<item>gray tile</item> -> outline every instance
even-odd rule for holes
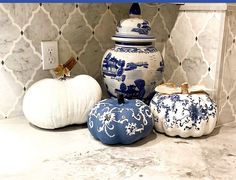
[[[131,6],[131,4],[129,3],[121,3],[123,4],[117,3],[113,3],[110,7],[110,9],[115,16],[115,20],[116,18],[117,24],[120,20],[127,19],[129,16],[129,10]]]
[[[182,60],[187,54],[189,50],[193,45],[195,40],[195,37],[191,29],[191,25],[189,21],[182,11],[180,14],[179,12],[179,16],[174,28],[171,34],[171,38],[173,42],[175,51],[177,56]]]
[[[78,11],[74,14],[73,14],[68,25],[63,30],[62,34],[66,40],[68,40],[69,43],[71,47],[75,52],[78,55],[85,45],[88,39],[91,37],[92,33],[91,29],[89,27],[86,23],[81,14]]]
[[[162,51],[164,46],[164,43],[167,41],[168,37],[168,33],[165,28],[162,20],[160,16],[158,14],[153,20],[152,27],[151,25],[152,30],[151,31],[152,35],[154,35],[156,39],[156,46],[158,49],[158,50]]]
[[[38,6],[39,8],[39,4],[31,3],[7,3],[2,5],[10,12],[10,16],[14,19],[14,22],[22,28],[24,27],[24,25],[28,23],[30,18],[32,15],[33,11],[35,11]]]
[[[165,52],[163,56],[165,65],[164,68],[164,77],[167,82],[171,77],[175,69],[179,66],[179,62],[175,55],[174,50],[171,43],[169,42],[171,41],[167,41],[167,43],[165,45]]]
[[[229,15],[229,25],[230,23],[231,30],[234,35],[236,35],[236,12],[232,11],[231,11]]]
[[[88,73],[85,66],[79,61],[77,63],[73,68],[71,72],[71,76],[73,77],[81,74],[88,74]]]
[[[60,28],[65,24],[68,18],[70,13],[75,9],[75,4],[69,3],[53,3],[50,4],[46,3],[48,4],[43,4],[44,9],[49,12],[50,15],[53,20],[54,23]]]
[[[25,36],[30,40],[31,40],[37,52],[39,52],[41,55],[41,44],[40,46],[41,41],[46,40],[55,40],[58,35],[58,33],[57,29],[53,26],[52,25],[50,20],[49,19],[47,14],[41,10],[36,14],[35,14],[30,26],[27,26],[25,32]],[[43,27],[47,27],[48,28],[43,28]]]
[[[24,95],[22,95],[18,100],[18,101],[15,106],[14,109],[14,111],[11,111],[9,115],[7,117],[9,118],[14,117],[18,117],[23,115],[22,109],[23,107],[23,99]]]
[[[221,84],[220,88],[220,92],[219,96],[217,100],[218,100],[218,110],[222,110],[221,109],[223,105],[226,101],[227,99],[227,94],[223,91],[223,87]]]
[[[226,27],[225,37],[226,41],[226,46],[225,47],[227,51],[232,45],[234,40],[233,34],[229,32],[231,32],[231,28],[229,24],[227,24]]]
[[[178,67],[173,76],[173,78],[168,82],[172,82],[179,86],[184,83],[189,81],[187,81],[186,73],[183,69],[182,67]]]
[[[108,10],[103,17],[100,24],[95,28],[95,35],[96,39],[100,42],[103,48],[103,50],[105,50],[109,48],[113,47],[113,41],[111,39],[111,35],[112,37],[115,33],[116,28],[116,24],[112,15],[112,14],[108,13],[110,12]]]
[[[46,70],[44,70],[41,68],[37,70],[36,73],[33,78],[33,82],[32,80],[26,88],[28,89],[35,83],[43,79],[50,78],[52,78],[52,73],[51,75],[50,71]]]
[[[203,32],[199,34],[198,40],[201,47],[202,47],[205,59],[209,62],[209,64],[213,63],[213,62],[217,61],[218,57],[217,58],[219,49],[220,50],[219,45],[220,47],[220,38],[223,32],[220,32],[221,24],[222,23],[219,19],[220,14],[215,14],[210,20],[206,26]]]
[[[210,69],[209,73],[211,77],[215,82],[215,84],[217,84],[219,80],[220,67],[219,66],[220,62],[216,62],[212,63],[209,67]],[[217,58],[219,58],[218,56]]]
[[[232,89],[233,85],[232,81],[235,81],[236,79],[236,65],[235,61],[236,53],[236,45],[234,45],[232,49],[233,50],[228,51],[228,54],[226,55],[224,64],[223,69],[224,67],[223,72],[223,84],[227,92],[228,92]]]
[[[88,74],[94,77],[99,73],[100,73],[101,68],[101,64],[102,58],[104,54],[104,50],[103,52],[100,47],[98,42],[97,42],[94,38],[89,41],[84,53],[80,56],[80,62],[84,64],[87,68]]]
[[[149,21],[151,23],[153,19],[153,17],[157,14],[158,6],[156,5],[151,6],[147,4],[141,4],[141,8],[142,18]]]
[[[60,38],[58,41],[59,57],[59,63],[62,64],[64,64],[72,55],[74,58],[78,57],[76,56],[71,52],[69,47],[68,46],[68,45],[64,39]]]
[[[233,113],[231,109],[231,107],[228,102],[224,105],[224,106],[221,112],[220,112],[218,120],[217,125],[220,125],[234,121],[235,119],[233,115]]]
[[[164,21],[168,30],[170,31],[168,32],[171,32],[175,24],[179,13],[179,9],[180,5],[172,4],[165,4],[160,6],[160,12],[162,16],[164,19]]]
[[[213,13],[208,11],[209,12],[205,11],[188,11],[187,15],[190,19],[191,25],[195,34],[198,35],[206,25],[209,21],[210,19],[213,15]],[[206,29],[207,28],[203,29],[206,30]]]
[[[6,66],[13,71],[14,74],[18,81],[19,81],[24,85],[26,85],[29,80],[30,80],[32,75],[34,72],[36,67],[39,66],[40,62],[40,58],[36,55],[34,53],[28,42],[26,42],[23,38],[18,42],[17,42],[13,50],[11,55],[7,57],[6,61],[5,62]]]
[[[105,12],[107,9],[107,5],[103,3],[82,3],[78,5],[80,6],[79,7],[82,13],[83,12],[85,15],[86,19],[88,22],[88,24],[92,26],[93,29],[99,22],[102,16]]]
[[[0,105],[0,111],[5,114],[6,117],[10,111],[14,110],[14,105],[17,101],[18,97],[23,93],[23,88],[20,84],[16,82],[14,78],[6,69],[2,67],[1,69],[0,67],[0,80],[1,84],[0,89],[0,100],[1,98]]]
[[[201,76],[205,74],[206,73],[208,68],[206,64],[203,59],[201,52],[201,49],[195,44],[191,49],[188,55],[187,56],[184,60],[182,64],[184,71],[186,72],[189,84],[194,85],[199,84],[197,83],[201,80]]]
[[[236,112],[236,90],[235,86],[236,88],[236,84],[234,81],[233,85],[234,83],[234,89],[233,90],[229,95],[229,101],[232,105],[234,112]]]
[[[10,20],[5,12],[0,8],[0,27],[0,58],[3,59],[6,54],[9,53],[10,50],[13,45],[13,41],[15,41],[18,37],[20,35],[20,31],[16,26],[12,24],[11,20]]]
[[[209,93],[209,95],[213,98],[215,99],[213,100],[216,100],[216,96],[217,92],[215,91],[214,86],[215,82],[214,81],[211,77],[210,74],[207,74],[207,76],[202,78],[202,80],[198,83],[201,85],[202,85],[207,88],[211,90]]]

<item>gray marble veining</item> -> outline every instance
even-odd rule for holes
[[[26,27],[25,32],[24,32],[26,37],[32,41],[33,46],[34,46],[36,51],[41,54],[41,41],[50,40],[55,40],[58,34],[58,32],[56,28],[52,25],[50,20],[48,16],[43,10],[39,10],[38,12],[33,18],[31,22],[31,25]],[[42,26],[43,24],[43,28]],[[48,28],[45,28],[46,27]]]
[[[71,47],[76,54],[79,54],[85,45],[86,42],[90,37],[92,33],[91,29],[89,27],[86,23],[85,20],[82,15],[78,12],[77,12],[73,14],[72,13],[71,19],[68,26],[66,26],[62,33],[64,37],[68,40]]]
[[[84,13],[86,20],[87,18],[88,24],[89,24],[94,28],[99,22],[102,16],[105,12],[107,9],[107,8],[106,4],[96,3],[82,3],[81,5],[80,3],[79,9],[80,9],[82,13]]]
[[[111,37],[115,34],[116,26],[116,22],[113,16],[111,16],[109,11],[106,11],[104,15],[102,21],[101,19],[99,26],[98,24],[94,30],[94,33],[95,37],[100,43],[104,51],[105,50],[113,47],[113,42],[111,41]],[[109,29],[107,25],[107,24],[109,24]]]
[[[75,8],[75,4],[71,3],[55,3],[53,4],[44,4],[44,8],[48,11],[54,23],[60,28],[64,25],[69,17],[69,14],[72,13]]]
[[[183,68],[187,75],[188,81],[189,84],[194,85],[198,84],[199,80],[200,80],[202,75],[204,75],[207,71],[207,66],[204,60],[203,59],[201,52],[201,50],[196,43],[190,50],[190,51],[185,59],[184,58],[183,64]],[[210,83],[209,85],[211,85]]]
[[[22,28],[25,24],[29,23],[29,19],[30,19],[34,11],[37,9],[38,5],[35,3],[21,3],[23,4],[17,3],[4,3],[3,6],[7,9],[14,20],[14,22]]]
[[[90,66],[90,69],[88,69],[88,74],[93,77],[94,77],[98,74],[101,75],[101,71],[100,73],[101,67],[100,69],[102,59],[104,54],[104,50],[103,52],[100,46],[99,47],[99,42],[94,38],[92,38],[88,43],[88,44],[85,51],[81,54],[80,61],[86,66]]]
[[[40,65],[41,61],[41,60],[38,56],[34,54],[31,48],[29,43],[27,42],[22,38],[21,40],[16,43],[15,47],[13,50],[13,54],[12,54],[9,56],[7,58],[5,62],[6,66],[14,72],[15,75],[16,73],[17,80],[20,81],[23,85],[27,84],[30,79],[31,79],[32,75],[37,67]],[[35,60],[31,62],[32,59],[34,59]]]
[[[0,164],[0,179],[63,179],[163,179],[235,179],[236,171],[236,122],[216,128],[211,135],[198,138],[183,139],[170,137],[154,132],[148,137],[132,145],[126,146],[106,146],[95,140],[84,126],[73,126],[53,131],[49,131],[43,130],[30,126],[25,119],[23,117],[16,119],[4,120],[0,122],[0,143],[5,143],[4,147],[0,149],[0,157],[2,160]],[[20,138],[22,140],[17,143]],[[21,144],[17,149],[16,147]],[[24,161],[19,160],[24,159]]]
[[[0,36],[0,57],[1,59],[8,54],[9,50],[13,45],[13,43],[17,38],[20,32],[18,28],[14,25],[11,22],[7,15],[4,11],[0,9],[0,28],[1,35]]]
[[[163,54],[163,58],[165,59],[164,76],[164,77],[166,80],[170,79],[173,72],[179,65],[179,62],[176,56],[175,57],[175,53],[172,45],[170,41],[168,40],[165,45],[166,53]]]

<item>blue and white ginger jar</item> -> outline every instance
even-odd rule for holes
[[[217,110],[217,106],[215,102],[205,92],[194,87],[192,88],[192,92],[187,91],[183,92],[182,88],[169,87],[168,86],[166,92],[163,84],[157,87],[157,92],[153,98],[150,103],[150,107],[154,117],[154,127],[156,131],[164,133],[170,136],[191,137],[199,137],[203,135],[206,135],[211,133],[215,127],[217,118],[216,117]]]
[[[152,132],[154,123],[152,114],[150,108],[144,103],[140,100],[136,99],[128,100],[129,99],[118,100],[118,102],[116,98],[108,99],[103,100],[96,104],[90,112],[88,122],[87,121],[89,131],[94,137],[100,141],[105,144],[130,144],[135,142],[147,136]]]
[[[117,28],[116,35],[111,38],[115,41],[115,47],[111,49],[108,49],[104,55],[102,62],[102,73],[104,80],[105,85],[108,91],[108,94],[112,97],[117,97],[117,94],[123,94],[126,98],[131,99],[135,99],[135,98],[143,100],[148,99],[150,100],[153,95],[154,89],[156,86],[162,82],[162,77],[164,66],[164,62],[160,52],[154,47],[153,47],[152,43],[155,39],[150,33],[151,28],[149,22],[140,18],[140,9],[138,3],[134,3],[130,10],[130,18],[120,22]]]

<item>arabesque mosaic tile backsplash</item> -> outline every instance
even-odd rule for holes
[[[41,63],[41,51],[40,42],[43,40],[58,40],[59,48],[59,63],[63,63],[71,56],[77,57],[78,62],[72,71],[72,75],[83,74],[88,74],[92,76],[102,85],[102,79],[100,73],[100,65],[103,55],[107,48],[113,47],[113,43],[110,38],[115,32],[117,22],[122,19],[127,18],[130,4],[0,4],[0,81],[0,118],[7,118],[15,116],[22,115],[22,103],[23,97],[28,88],[35,82],[43,78],[52,77],[50,71],[43,71]],[[179,10],[180,5],[170,4],[141,4],[142,14],[143,18],[151,21],[152,32],[156,39],[155,46],[162,52],[165,62],[164,81],[173,82],[180,84],[187,81],[192,85],[200,84],[204,85],[213,90],[212,95],[215,100],[218,93],[218,82],[221,69],[221,53],[225,15],[224,11],[187,11]],[[219,100],[220,106],[220,113],[227,113],[231,109],[231,115],[228,120],[219,120],[220,124],[235,120],[233,94],[236,94],[232,89],[228,90],[225,85],[221,86],[221,95],[223,100]],[[229,57],[226,51],[224,63],[225,71],[227,71],[227,57]],[[229,26],[232,29],[234,21],[229,19]],[[233,45],[229,47],[234,56]],[[233,39],[234,29],[230,31]],[[234,90],[236,85],[231,85]],[[234,67],[230,64],[229,68]]]
[[[52,77],[50,71],[43,71],[41,63],[41,49],[40,44],[42,40],[58,40],[59,48],[59,62],[63,63],[72,56],[76,57],[78,61],[72,72],[73,75],[82,74],[88,74],[94,77],[101,83],[100,70],[100,63],[105,50],[113,45],[110,37],[115,32],[115,28],[118,20],[128,17],[129,4],[116,4],[112,5],[108,4],[0,4],[0,59],[1,63],[0,68],[0,100],[0,118],[7,118],[19,115],[22,115],[22,101],[25,91],[35,82],[44,78]]]
[[[230,122],[234,120],[236,120],[236,60],[235,62],[236,56],[236,42],[235,44],[236,38],[236,11],[228,11],[227,14],[225,24],[224,40],[223,49],[222,61],[220,65],[221,66],[220,79],[220,83],[218,95],[219,101],[218,105],[219,107],[219,123],[221,124]]]

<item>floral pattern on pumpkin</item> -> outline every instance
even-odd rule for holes
[[[129,124],[125,126],[127,135],[132,136],[130,135],[135,135],[136,132],[140,132],[140,133],[144,130],[144,126],[142,125],[141,124],[141,128],[137,128],[137,124],[135,123],[127,123]]]
[[[132,136],[136,134],[137,132],[141,133],[145,128],[148,124],[152,118],[152,114],[149,107],[139,100],[135,100],[135,105],[138,109],[138,112],[133,109],[135,108],[123,108],[123,106],[114,106],[113,104],[107,103],[103,100],[94,107],[91,111],[89,115],[89,117],[88,124],[90,129],[94,128],[95,120],[98,120],[99,126],[95,128],[97,128],[97,132],[102,133],[102,132],[106,134],[107,136],[111,138],[116,136],[114,128],[116,127],[114,126],[120,126],[120,127],[127,135]],[[135,123],[131,121],[136,121],[136,123]]]
[[[191,129],[200,130],[202,121],[208,122],[210,117],[214,118],[216,117],[217,105],[210,99],[208,95],[190,95],[192,94],[182,96],[178,94],[170,95],[163,95],[157,93],[153,98],[150,104],[154,109],[158,113],[154,113],[154,120],[156,124],[164,123],[162,124],[166,129],[171,128],[183,128],[183,130],[187,130]],[[159,118],[163,118],[162,120]]]

